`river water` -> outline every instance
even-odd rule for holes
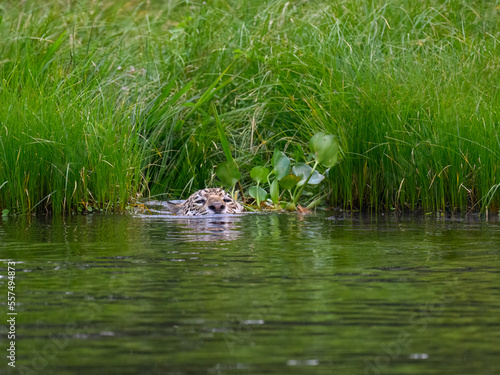
[[[8,366],[7,314],[2,312],[0,373],[53,374],[463,374],[500,374],[500,223],[483,218],[428,216],[349,216],[322,212],[309,215],[275,213],[191,218],[179,218],[161,214],[92,215],[40,220],[32,217],[0,218],[0,305],[7,311],[8,261],[15,262],[15,369]]]

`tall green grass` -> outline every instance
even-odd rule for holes
[[[500,1],[433,0],[423,1],[304,1],[258,0],[250,2],[232,0],[148,2],[150,1],[90,1],[7,2],[0,6],[3,17],[0,26],[0,206],[15,212],[66,212],[99,208],[120,210],[140,196],[180,197],[208,184],[216,185],[213,166],[225,159],[211,105],[216,105],[236,162],[244,172],[269,161],[276,146],[298,161],[306,161],[308,139],[319,130],[339,136],[343,155],[341,163],[329,170],[329,205],[354,209],[499,210],[500,195],[499,87],[500,77]]]

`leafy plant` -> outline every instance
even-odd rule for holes
[[[251,178],[256,181],[256,185],[249,187],[249,195],[255,199],[259,208],[262,201],[266,199],[268,192],[259,185],[266,180],[269,186],[269,194],[273,203],[276,208],[281,207],[279,204],[280,192],[280,187],[287,191],[290,196],[290,200],[285,206],[286,210],[292,211],[296,210],[298,202],[305,189],[308,185],[318,185],[325,177],[316,170],[319,164],[329,168],[336,164],[338,159],[339,147],[335,138],[332,134],[318,133],[310,139],[310,149],[313,154],[315,162],[313,167],[303,163],[298,163],[292,167],[292,173],[290,173],[290,160],[284,153],[276,148],[271,161],[273,169],[270,173],[267,167],[255,166],[250,173]],[[271,181],[273,174],[275,178]]]
[[[236,183],[241,179],[241,174],[237,166],[234,162],[228,161],[221,163],[217,166],[216,171],[216,175],[221,181],[224,186],[232,189],[232,194],[234,194],[234,190]]]
[[[290,168],[290,159],[281,151],[277,149],[275,149],[273,154],[272,163],[273,169],[272,173],[274,173],[277,179],[280,180],[287,175],[288,175]]]
[[[267,192],[259,186],[261,182],[266,181],[268,176],[269,172],[268,168],[257,166],[251,169],[250,175],[253,180],[256,181],[256,186],[250,187],[249,191],[249,195],[257,201],[257,206],[260,207],[261,201],[265,200],[267,196]]]
[[[316,168],[320,164],[328,168],[329,168],[336,164],[337,162],[339,150],[339,146],[333,135],[320,132],[313,136],[310,141],[310,149],[313,153],[316,162],[310,171],[308,176],[302,184],[303,179],[298,183],[293,199],[293,203],[296,205],[306,186],[310,181],[313,176],[315,176],[313,185],[318,183],[325,177],[321,175],[315,175]],[[303,175],[307,173],[306,168],[301,166],[298,172]]]

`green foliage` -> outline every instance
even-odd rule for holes
[[[129,202],[144,195],[183,195],[213,182],[213,165],[234,161],[245,175],[240,181],[245,192],[252,183],[248,172],[254,165],[273,166],[262,187],[268,189],[275,205],[281,197],[282,182],[290,172],[291,164],[303,163],[327,176],[319,187],[325,186],[326,203],[347,208],[448,210],[500,208],[499,98],[498,71],[500,20],[495,2],[428,1],[424,2],[392,1],[302,2],[297,4],[280,0],[243,2],[189,2],[83,1],[70,5],[55,6],[49,2],[8,2],[4,5],[0,39],[0,208],[16,212],[89,212],[88,208],[123,211]],[[297,200],[305,189],[319,190],[305,183],[290,189]],[[325,147],[332,138],[317,133],[334,134],[339,147]],[[323,171],[340,157],[342,161],[327,173]]]
[[[251,186],[248,191],[249,195],[257,201],[257,206],[260,207],[260,202],[264,201],[265,200],[267,196],[267,192],[262,188],[258,186]]]
[[[302,178],[297,185],[297,189],[293,195],[293,203],[297,204],[299,199],[308,183],[314,185],[322,181],[325,177],[316,171],[317,166],[321,164],[327,167],[332,167],[337,161],[339,149],[338,143],[333,135],[327,134],[320,132],[313,136],[310,141],[310,148],[316,161],[312,168],[304,164],[299,164],[292,169],[296,175]]]
[[[260,206],[261,201],[266,200],[267,192],[260,187],[260,183],[268,179],[267,178],[269,173],[269,169],[261,166],[256,166],[250,171],[250,175],[252,179],[256,181],[257,185],[250,187],[249,191],[249,195],[254,198],[257,202],[257,207],[261,207]]]
[[[228,140],[227,139],[225,132],[225,130],[220,120],[219,116],[217,112],[217,109],[213,103],[212,104],[212,110],[214,114],[217,127],[217,129],[220,141],[224,151],[225,157],[226,155],[227,162],[234,164],[234,159],[233,159]],[[236,183],[235,181],[233,185]]]
[[[234,188],[234,186],[238,181],[241,177],[239,170],[235,163],[227,161],[221,163],[217,166],[216,171],[217,176],[221,181],[223,185],[230,188]]]
[[[290,161],[288,157],[282,152],[278,149],[275,149],[274,152],[272,160],[273,171],[277,179],[280,180],[288,174],[290,170]]]
[[[329,166],[333,166],[332,161],[337,161],[339,147],[337,142],[333,136],[325,133],[319,133],[314,135],[311,141],[311,149],[314,153],[313,155],[316,161],[313,168],[304,163],[297,163],[292,168],[292,174],[289,174],[290,170],[290,159],[282,152],[275,148],[271,162],[273,169],[270,173],[268,168],[260,166],[253,167],[250,172],[250,176],[258,185],[249,187],[249,195],[255,199],[259,209],[261,206],[261,201],[267,198],[268,193],[259,185],[265,181],[268,183],[271,200],[276,208],[281,208],[279,201],[281,195],[279,189],[279,185],[289,192],[291,200],[286,206],[286,210],[295,210],[298,202],[307,185],[318,185],[326,177],[315,170],[320,162]],[[274,174],[275,178],[271,183],[269,179]],[[295,188],[294,192],[291,191]]]
[[[250,173],[251,178],[257,182],[257,184],[259,184],[266,180],[269,173],[269,169],[264,167],[258,166],[254,167],[253,167]]]
[[[297,186],[303,186],[306,182],[312,185],[316,185],[320,183],[325,177],[321,174],[320,174],[315,170],[306,164],[300,163],[292,167],[292,171],[294,175],[300,177],[300,181],[298,182]]]
[[[274,205],[277,205],[279,201],[280,192],[279,191],[279,183],[277,179],[275,179],[270,185],[270,196],[272,201]]]
[[[312,137],[310,141],[310,149],[313,153],[316,161],[326,167],[329,168],[336,164],[337,162],[339,150],[339,146],[333,135],[320,132]]]
[[[284,177],[284,178],[279,181],[279,185],[283,187],[285,189],[290,191],[292,189],[301,181],[301,178],[298,176],[291,174]]]

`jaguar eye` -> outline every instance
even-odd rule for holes
[[[228,203],[232,202],[232,198],[228,197],[226,197],[222,200],[224,200],[224,202]]]
[[[197,204],[202,204],[206,202],[204,201],[206,200],[200,199],[197,200],[193,202]]]

